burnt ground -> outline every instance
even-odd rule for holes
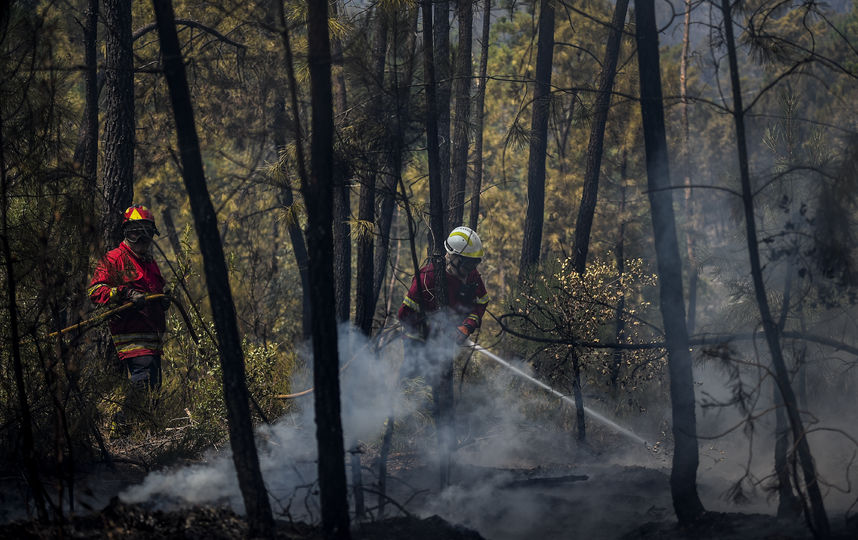
[[[623,462],[599,453],[574,455],[564,463],[541,453],[538,466],[532,456],[525,456],[519,461],[492,465],[470,463],[468,452],[463,452],[453,472],[453,485],[440,493],[437,489],[437,469],[413,455],[392,455],[389,486],[392,502],[387,507],[388,519],[374,519],[376,497],[368,493],[369,520],[354,526],[353,538],[387,540],[474,540],[482,538],[494,540],[566,539],[607,540],[710,540],[800,540],[813,538],[802,519],[782,520],[735,506],[728,512],[711,512],[692,527],[679,528],[675,521],[669,487],[669,473],[662,460],[652,460],[645,454],[629,457]],[[157,509],[151,504],[125,504],[114,496],[127,486],[141,482],[147,473],[148,465],[135,459],[117,460],[111,468],[101,464],[82,472],[76,486],[77,510],[62,523],[42,524],[27,518],[0,525],[0,538],[152,538],[223,539],[248,538],[248,528],[243,518],[224,505],[214,505]],[[12,511],[26,496],[20,477],[0,476],[0,523],[14,518]],[[316,522],[308,524],[279,513],[276,538],[304,540],[323,538]],[[835,539],[858,539],[858,518],[847,523],[841,514],[830,514]],[[700,492],[707,508],[719,509],[717,488],[701,482]]]

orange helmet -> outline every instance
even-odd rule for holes
[[[159,234],[155,222],[153,214],[149,209],[142,205],[132,205],[126,209],[123,216],[123,226],[141,221],[149,221],[155,229],[155,234]]]

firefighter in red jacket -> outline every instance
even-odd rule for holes
[[[450,336],[455,342],[461,344],[480,326],[489,298],[477,267],[484,255],[482,243],[476,232],[467,227],[457,227],[449,235],[444,244],[446,252],[447,302],[448,313],[453,317],[452,328],[444,328],[445,323],[438,324],[434,322],[439,309],[435,293],[436,271],[431,263],[421,268],[418,275],[414,278],[399,310],[398,315],[405,337],[410,341],[424,342],[432,334],[439,333]]]
[[[97,266],[87,291],[93,303],[101,305],[113,304],[118,305],[131,301],[135,307],[119,313],[109,323],[110,332],[120,359],[127,366],[132,384],[154,390],[161,385],[161,361],[162,343],[166,328],[165,312],[171,302],[167,295],[158,301],[146,301],[146,296],[152,294],[163,294],[165,282],[151,252],[153,238],[158,232],[152,212],[144,206],[134,204],[124,212],[123,229],[124,239],[118,247],[108,252]]]

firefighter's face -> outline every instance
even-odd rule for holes
[[[464,257],[459,255],[449,254],[447,255],[448,271],[460,279],[464,280],[472,271],[476,269],[481,260],[477,258]]]
[[[125,238],[131,245],[143,247],[148,246],[151,242],[155,233],[155,227],[151,224],[147,222],[139,222],[126,225],[125,230]]]

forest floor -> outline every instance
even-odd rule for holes
[[[738,506],[728,512],[710,512],[693,527],[678,528],[673,512],[668,473],[663,458],[655,459],[645,451],[625,455],[623,459],[590,450],[569,453],[567,448],[558,448],[556,452],[520,456],[516,462],[491,463],[487,448],[474,445],[458,453],[451,486],[439,493],[437,487],[438,469],[414,454],[391,455],[389,491],[392,502],[387,507],[388,518],[368,520],[353,526],[353,538],[387,540],[498,540],[561,539],[612,540],[677,539],[748,540],[753,539],[796,540],[813,538],[802,519],[782,520]],[[19,476],[4,474],[0,479],[0,538],[189,538],[206,540],[248,538],[246,521],[223,504],[156,509],[152,505],[123,503],[116,495],[129,486],[140,483],[148,472],[144,462],[129,449],[129,454],[118,456],[111,466],[97,465],[82,473],[76,483],[76,512],[60,523],[44,524],[32,519],[20,519],[26,494]],[[310,540],[322,537],[318,525],[282,519],[277,522],[276,538]],[[832,512],[833,539],[858,539],[858,519],[847,520]],[[724,508],[714,490],[723,488],[700,484],[701,495],[707,508]],[[367,493],[367,508],[377,509],[375,495]]]

